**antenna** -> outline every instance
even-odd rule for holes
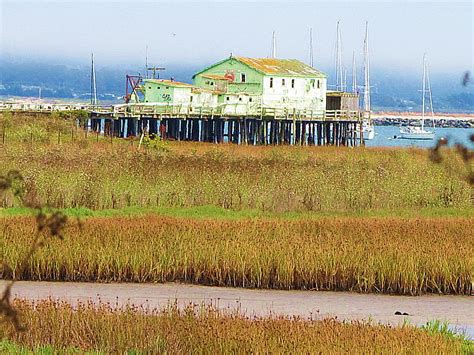
[[[364,43],[364,94],[363,98],[364,116],[370,115],[371,106],[370,99],[370,70],[369,51],[369,47],[368,20],[366,23],[366,29]]]
[[[92,51],[91,56],[91,104],[92,106],[96,106],[97,104],[97,95],[96,80],[96,76],[94,62],[94,55]]]
[[[313,35],[312,28],[310,28],[309,37],[309,64],[312,68],[314,66],[313,57]]]
[[[343,78],[342,57],[342,44],[340,28],[340,22],[338,19],[337,23],[336,44],[336,56],[335,61],[336,61],[335,65],[336,75],[336,90],[342,91],[343,89]]]
[[[352,91],[353,93],[357,93],[357,81],[356,66],[355,51],[353,51],[352,66]]]
[[[272,36],[272,53],[271,58],[276,58],[276,33],[277,32],[273,31]]]
[[[159,72],[157,77],[157,71],[163,71],[166,69],[163,67],[158,67],[154,66],[152,67],[147,67],[147,70],[146,77],[149,78],[148,72],[151,71],[153,72],[152,78],[155,79],[159,79]]]

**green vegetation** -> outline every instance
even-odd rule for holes
[[[220,207],[209,205],[204,206],[188,207],[127,207],[119,209],[92,210],[84,207],[60,209],[52,209],[52,210],[61,212],[70,217],[86,218],[91,217],[117,217],[136,216],[157,215],[175,217],[230,219],[259,218],[300,219],[315,219],[325,217],[356,217],[361,218],[384,217],[401,217],[405,218],[414,217],[470,217],[474,216],[474,208],[455,208],[437,207],[433,208],[409,209],[380,210],[327,212],[322,211],[316,212],[265,212],[258,210],[231,210]],[[22,207],[13,207],[9,208],[0,208],[0,217],[29,216],[33,216],[37,211],[34,209]]]
[[[164,310],[148,310],[128,307],[121,309],[113,309],[110,305],[102,304],[96,307],[91,304],[83,304],[74,309],[69,304],[44,301],[34,305],[27,302],[16,302],[16,306],[20,311],[29,332],[13,332],[5,322],[0,327],[0,337],[4,339],[0,346],[8,350],[43,349],[44,353],[75,351],[96,351],[102,353],[201,353],[311,353],[318,351],[329,353],[349,352],[354,353],[459,353],[464,350],[468,351],[465,340],[459,337],[447,336],[441,332],[428,332],[411,326],[395,327],[359,322],[341,322],[333,319],[313,320],[278,318],[265,318],[249,319],[237,313],[225,314],[203,307],[190,307],[180,310],[174,307]]]

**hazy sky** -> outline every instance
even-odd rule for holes
[[[374,67],[387,67],[393,69],[419,70],[423,53],[427,52],[431,68],[444,71],[473,69],[473,7],[471,1],[458,2],[436,1],[317,1],[310,2],[292,1],[279,2],[217,1],[200,2],[180,1],[169,2],[153,1],[13,1],[1,0],[1,50],[3,55],[15,58],[52,58],[56,62],[72,60],[87,63],[92,50],[99,64],[143,63],[147,44],[150,64],[171,63],[210,63],[228,57],[231,52],[242,56],[265,57],[270,55],[272,30],[277,32],[277,56],[281,58],[295,58],[308,61],[309,28],[313,27],[315,66],[330,66],[334,60],[336,21],[341,20],[344,62],[350,67],[353,50],[361,63],[365,21],[369,20],[371,62]]]

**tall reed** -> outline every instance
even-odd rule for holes
[[[150,215],[139,217],[126,217],[88,218],[83,221],[82,230],[74,226],[65,232],[65,242],[52,241],[37,253],[25,268],[19,267],[19,258],[29,244],[29,236],[35,228],[34,219],[25,217],[0,218],[0,245],[4,259],[13,268],[13,272],[7,276],[25,280],[157,282],[176,281],[199,284],[256,288],[338,290],[416,295],[424,293],[468,294],[472,292],[474,265],[472,232],[474,224],[473,218],[329,218],[307,219],[259,218],[235,220],[176,218]]]

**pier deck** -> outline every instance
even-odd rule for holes
[[[262,145],[278,144],[355,146],[360,143],[360,124],[361,116],[359,111],[331,110],[316,112],[311,110],[258,107],[248,111],[244,114],[227,105],[214,108],[149,104],[131,104],[107,106],[80,106],[71,104],[11,105],[3,104],[0,109],[15,112],[44,113],[84,110],[88,112],[90,117],[87,128],[99,134],[123,138],[148,134],[153,137],[171,140]]]

